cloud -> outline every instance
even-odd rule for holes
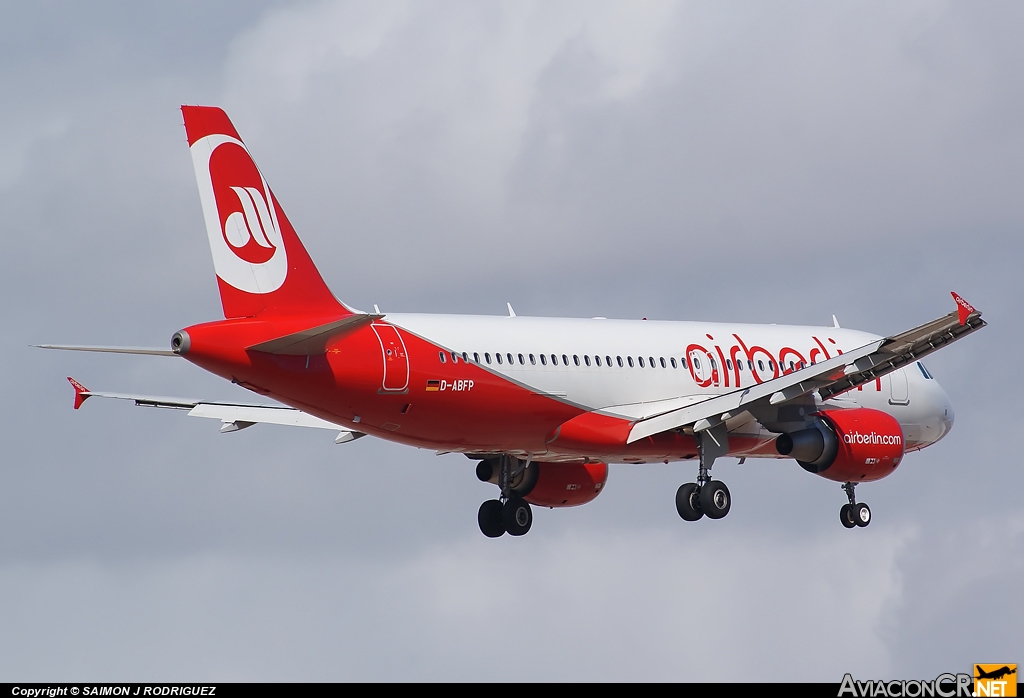
[[[524,540],[485,541],[474,535],[423,548],[414,555],[373,559],[292,554],[254,557],[225,553],[116,564],[80,562],[5,566],[0,573],[0,585],[21,600],[3,611],[4,625],[25,630],[6,640],[3,655],[8,672],[17,666],[25,679],[151,680],[262,680],[503,679],[494,657],[514,657],[507,670],[517,680],[772,680],[786,678],[832,681],[844,671],[890,672],[880,631],[886,609],[901,596],[896,562],[909,541],[907,533],[882,532],[838,545],[832,533],[797,542],[768,535],[682,535],[661,530],[584,532],[577,529],[525,544]]]

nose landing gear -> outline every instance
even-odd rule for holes
[[[696,437],[699,460],[699,471],[696,483],[684,483],[676,492],[676,506],[679,516],[685,521],[696,521],[706,515],[709,519],[720,519],[727,515],[731,507],[731,494],[724,483],[711,479],[710,470],[716,458],[725,455],[728,451],[728,438],[724,423],[697,433]]]
[[[865,527],[871,522],[871,511],[867,504],[856,502],[855,489],[857,483],[851,482],[846,482],[842,486],[848,497],[849,503],[842,506],[840,512],[840,519],[843,526],[847,528],[852,528],[856,526]]]

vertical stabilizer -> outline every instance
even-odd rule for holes
[[[344,315],[350,312],[332,295],[225,112],[217,107],[181,106],[225,316],[231,318],[263,315]]]

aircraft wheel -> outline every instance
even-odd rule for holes
[[[853,506],[853,518],[857,526],[861,527],[865,527],[871,522],[871,512],[869,506],[863,503],[859,503]]]
[[[478,512],[478,522],[481,532],[486,536],[490,538],[496,538],[502,536],[506,531],[505,525],[503,521],[503,508],[502,503],[498,500],[488,500],[481,505]]]
[[[731,507],[731,497],[728,489],[725,484],[720,481],[713,480],[702,486],[699,497],[700,505],[703,512],[711,519],[719,519],[724,517],[728,514]]]
[[[678,488],[676,495],[676,506],[678,514],[683,520],[690,521],[696,521],[703,517],[704,513],[700,506],[699,497],[700,491],[696,483],[685,483]]]
[[[846,504],[841,507],[840,514],[841,523],[846,528],[852,528],[857,525],[853,514],[853,506],[849,504]]]
[[[532,510],[528,502],[523,499],[518,497],[514,497],[506,502],[503,507],[502,514],[502,518],[505,529],[511,536],[521,536],[526,534],[531,528],[533,519]]]

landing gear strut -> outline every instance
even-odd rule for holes
[[[842,506],[840,512],[841,523],[847,528],[852,528],[856,526],[865,527],[871,522],[871,511],[867,504],[856,502],[855,489],[857,483],[851,482],[846,482],[842,486],[848,497],[849,503]]]
[[[679,516],[686,521],[696,521],[706,515],[709,519],[720,519],[727,515],[731,507],[731,495],[725,484],[719,481],[711,479],[710,472],[714,460],[728,452],[728,437],[724,423],[696,433],[697,446],[699,459],[699,469],[696,483],[684,483],[676,492],[676,506]]]
[[[478,512],[478,524],[482,533],[489,538],[498,538],[506,532],[513,536],[523,536],[531,529],[533,518],[532,509],[527,501],[516,494],[512,484],[529,466],[529,462],[505,455],[498,458],[481,461],[477,468],[478,480],[494,482],[494,474],[501,491],[499,499],[484,501]]]

